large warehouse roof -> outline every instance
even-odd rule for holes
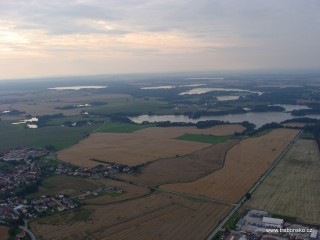
[[[268,217],[263,217],[262,222],[262,223],[276,225],[283,225],[284,221],[283,219],[273,218]]]

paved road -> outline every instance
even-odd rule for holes
[[[278,157],[268,169],[252,187],[248,192],[251,194],[253,193],[266,178],[283,158],[288,152],[294,144],[299,138],[302,133],[302,131],[300,131],[297,135],[290,143],[287,147]],[[211,240],[225,224],[234,213],[239,210],[240,207],[244,204],[246,200],[247,200],[245,195],[227,215],[220,223],[209,235],[206,240]]]
[[[35,236],[32,231],[27,228],[27,222],[28,224],[27,220],[24,220],[24,226],[19,226],[19,228],[23,230],[29,235],[32,240],[37,240]]]

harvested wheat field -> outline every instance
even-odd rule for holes
[[[246,204],[247,207],[268,211],[277,214],[296,218],[300,222],[319,225],[320,221],[320,158],[317,143],[313,140],[300,140],[295,143],[286,156],[275,169],[253,194],[251,199]]]
[[[187,133],[222,134],[231,134],[237,129],[242,129],[242,125],[223,125],[205,129],[198,129],[195,127],[189,127],[147,128],[131,133],[97,133],[93,134],[87,139],[72,147],[59,152],[58,154],[58,158],[66,162],[85,167],[93,167],[101,163],[90,160],[91,159],[96,159],[109,162],[114,162],[131,166],[142,164],[163,158],[175,157],[177,155],[181,156],[209,146],[210,144],[205,143],[185,141],[173,139],[174,138]]]
[[[241,132],[245,130],[245,129],[242,125],[238,124],[227,124],[229,125],[223,124],[225,125],[219,125],[209,128],[203,129],[199,129],[195,127],[161,127],[147,128],[137,131],[136,134],[148,135],[149,136],[154,136],[158,138],[176,138],[182,135],[187,133],[192,134],[209,134],[217,136],[221,136],[232,135],[236,132]]]
[[[205,177],[193,182],[188,183],[170,184],[161,186],[161,188],[172,191],[188,193],[189,194],[205,196],[211,198],[229,202],[238,202],[241,198],[260,177],[288,145],[291,141],[297,135],[298,131],[289,129],[276,129],[265,135],[258,137],[253,137],[242,141],[229,150],[226,157],[225,164],[223,168]]]
[[[184,156],[158,160],[147,165],[142,169],[140,174],[133,175],[129,174],[123,174],[118,177],[131,181],[139,185],[144,186],[155,187],[163,184],[172,183],[187,182],[194,181],[223,167],[225,157],[228,150],[240,140],[230,139],[228,141],[216,144]]]
[[[288,127],[296,127],[303,128],[306,124],[305,123],[295,122],[292,122],[288,123],[282,124],[283,126]]]
[[[117,204],[102,206],[86,206],[76,210],[63,213],[37,220],[31,224],[31,228],[39,239],[45,239],[49,240],[60,239],[63,231],[63,239],[69,239],[88,240],[92,239],[107,240],[123,240],[159,239],[163,240],[170,239],[204,239],[230,209],[229,205],[218,204],[206,201],[195,201],[178,196],[161,193],[157,193],[150,196]]]

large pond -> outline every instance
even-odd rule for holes
[[[244,89],[226,88],[195,88],[188,91],[180,93],[179,95],[189,95],[198,94],[202,94],[214,91],[217,91],[222,92],[220,91],[227,92],[242,92],[255,93],[261,96],[262,92],[246,90]]]
[[[59,87],[47,88],[50,90],[74,90],[89,89],[100,89],[107,88],[107,86],[69,86],[67,87]]]
[[[257,128],[258,128],[268,123],[275,122],[279,123],[288,119],[297,118],[299,117],[293,116],[287,112],[249,112],[242,114],[231,114],[219,116],[205,116],[195,119],[189,117],[185,115],[141,115],[136,117],[132,117],[131,120],[136,123],[141,123],[145,121],[152,122],[158,122],[165,121],[178,122],[195,123],[199,121],[216,120],[227,121],[231,123],[235,123],[239,122],[248,121],[255,124]],[[315,118],[320,119],[320,115],[307,115],[306,117]]]

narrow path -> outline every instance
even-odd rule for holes
[[[163,192],[168,193],[185,197],[194,198],[194,199],[203,200],[215,203],[229,205],[234,206],[238,205],[236,204],[227,202],[215,199],[209,198],[208,197],[192,195],[184,193],[171,191],[159,188],[152,188],[152,189]]]

